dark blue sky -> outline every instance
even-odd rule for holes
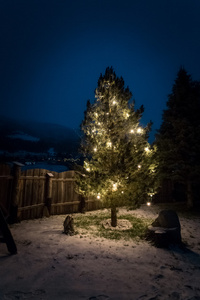
[[[137,107],[143,104],[146,109],[142,119],[143,125],[152,120],[154,124],[153,130],[159,128],[162,114],[164,108],[178,70],[182,64],[191,75],[194,80],[200,80],[200,0],[194,0],[82,0],[0,0],[0,85],[1,115],[55,123],[77,128],[82,121],[87,99],[94,100],[94,93],[100,73],[104,73],[107,66],[112,66],[118,76],[122,76],[133,94]]]

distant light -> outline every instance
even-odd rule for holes
[[[141,167],[141,165],[138,165],[138,169],[142,168]]]
[[[98,151],[97,150],[96,146],[94,149],[94,152]]]
[[[86,171],[90,172],[90,168],[88,167],[87,166]]]
[[[100,194],[98,194],[97,197],[97,199],[100,199]]]
[[[147,204],[146,202],[147,206],[151,206],[151,202],[147,202]]]
[[[124,194],[124,191],[120,192],[123,194]]]
[[[117,103],[114,99],[113,101],[113,105],[116,105]]]
[[[150,150],[147,146],[144,150],[147,152],[151,151]]]
[[[132,129],[131,128],[130,133],[134,133],[134,130]]]

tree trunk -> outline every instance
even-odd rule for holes
[[[116,227],[117,225],[117,210],[115,206],[111,207],[111,225],[112,227]]]
[[[187,182],[187,187],[186,191],[187,195],[187,206],[189,209],[193,208],[194,204],[193,202],[192,187],[191,181],[188,179]]]

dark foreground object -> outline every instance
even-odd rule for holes
[[[73,235],[74,233],[74,221],[72,217],[68,215],[65,220],[63,224],[64,228],[64,233],[68,235]]]
[[[178,216],[176,212],[172,210],[164,210],[159,213],[159,215],[156,219],[152,224],[152,225],[148,227],[147,238],[149,240],[157,247],[167,247],[171,245],[180,245],[182,244],[181,237],[181,228]]]
[[[5,219],[2,211],[0,207],[0,231],[2,232],[3,238],[2,237],[1,242],[5,242],[7,246],[8,251],[12,254],[16,254],[17,252],[17,248],[11,233],[9,228]]]

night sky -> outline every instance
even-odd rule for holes
[[[55,123],[78,129],[83,117],[87,99],[94,100],[94,93],[100,73],[104,73],[107,66],[112,66],[118,76],[122,76],[125,81],[125,86],[129,86],[135,100],[137,109],[143,104],[145,108],[142,120],[143,125],[152,120],[154,124],[153,131],[159,128],[163,110],[180,66],[184,66],[194,80],[200,80],[200,0],[194,0],[69,0],[0,0],[0,96],[1,106],[0,115],[33,120]]]

